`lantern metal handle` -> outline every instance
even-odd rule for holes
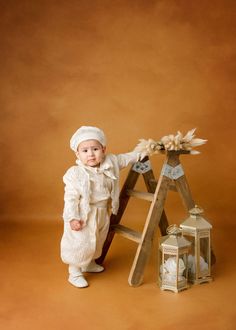
[[[181,228],[179,228],[176,224],[172,224],[168,226],[167,229],[167,234],[170,235],[177,235],[181,233],[182,232]]]

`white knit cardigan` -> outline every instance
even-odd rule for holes
[[[65,184],[64,204],[63,219],[67,222],[73,219],[82,220],[86,222],[88,217],[88,214],[90,210],[90,184],[89,175],[85,169],[81,164],[80,161],[77,161],[77,165],[70,167],[62,178]],[[135,151],[117,155],[112,154],[106,155],[104,162],[100,166],[99,171],[102,172],[111,178],[113,183],[112,187],[111,198],[112,202],[111,205],[113,214],[117,214],[119,206],[119,175],[120,169],[126,167],[130,164],[133,164],[138,161],[139,157],[139,153]]]

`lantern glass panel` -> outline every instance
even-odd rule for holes
[[[210,250],[209,241],[209,237],[201,237],[199,241],[200,241],[200,249],[199,268],[199,274],[200,276],[204,276],[208,275],[209,271],[210,259]]]
[[[163,284],[169,285],[173,285],[176,281],[176,273],[177,257],[176,255],[166,254],[164,256],[164,261],[163,265],[162,280]]]
[[[160,283],[163,284],[173,284],[173,276],[170,275],[174,273],[176,274],[176,268],[174,268],[176,264],[177,257],[176,254],[166,254],[161,252],[163,251],[160,251],[160,258],[159,256],[160,264]]]
[[[189,248],[189,255],[193,256],[194,258],[195,256],[195,236],[187,235],[189,234],[185,233],[184,236],[191,244]]]
[[[182,259],[184,267],[185,267],[182,273],[182,279],[184,276],[184,279],[187,279],[188,277],[188,255],[189,254],[185,253],[179,257],[181,258],[179,259]]]
[[[195,276],[196,271],[195,270],[196,267],[195,266],[196,261],[195,256],[195,236],[190,236],[192,235],[185,234],[184,236],[191,244],[189,248],[189,253],[187,258],[187,262],[185,262],[185,264],[188,268],[188,274],[189,278],[194,278]]]
[[[164,262],[161,266],[160,270],[160,274],[161,280],[163,285],[176,286],[178,287],[186,284],[187,273],[187,269],[186,265],[187,263],[187,256],[186,254],[182,254],[178,256],[176,255],[171,255],[167,254],[169,255],[164,255]]]

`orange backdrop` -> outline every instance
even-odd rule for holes
[[[61,217],[63,205],[63,191],[62,176],[67,168],[73,164],[75,159],[73,153],[69,148],[69,138],[80,125],[96,125],[105,130],[108,140],[108,151],[116,153],[132,150],[139,138],[152,138],[157,140],[165,134],[175,133],[178,129],[184,132],[196,127],[197,137],[208,139],[207,145],[198,148],[201,154],[197,156],[182,156],[182,160],[194,198],[213,218],[221,220],[221,215],[227,216],[224,221],[230,221],[230,215],[235,213],[235,200],[233,192],[235,175],[235,160],[233,152],[235,140],[235,89],[236,79],[235,64],[236,44],[235,1],[193,1],[175,0],[157,1],[151,0],[123,1],[98,0],[90,1],[11,0],[1,2],[1,79],[1,219],[29,220],[55,220]],[[153,167],[157,176],[163,160],[163,156],[152,156]],[[168,207],[173,211],[178,208],[178,203],[173,197]]]

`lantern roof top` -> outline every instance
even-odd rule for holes
[[[205,219],[200,215],[203,213],[203,209],[202,209],[197,206],[195,206],[195,207],[190,210],[189,209],[190,217],[188,218],[180,224],[180,227],[183,228],[193,228],[197,230],[210,229],[212,228],[212,225]]]
[[[187,240],[184,236],[180,235],[170,234],[172,235],[163,236],[161,246],[165,247],[169,246],[168,247],[183,248],[187,247],[191,245],[191,242]]]
[[[203,218],[199,217],[193,217],[191,216],[188,218],[183,222],[180,225],[181,228],[195,228],[196,230],[211,229],[212,227],[212,225],[207,221]]]
[[[195,205],[195,207],[189,210],[189,213],[192,215],[197,215],[205,213],[204,212],[204,210],[200,207],[197,205]]]

